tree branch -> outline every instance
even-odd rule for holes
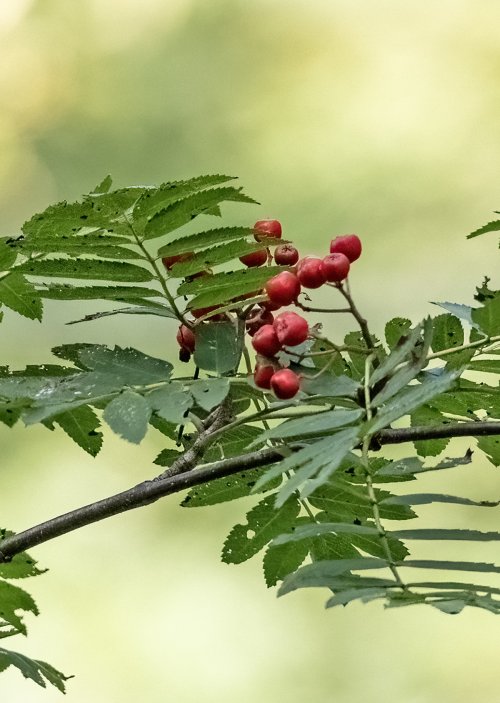
[[[145,481],[129,489],[91,504],[76,509],[9,537],[0,542],[0,563],[9,561],[18,553],[85,526],[126,511],[151,504],[161,498],[207,482],[246,470],[267,466],[281,460],[283,455],[279,448],[266,448],[240,456],[202,465],[195,469],[194,464],[208,444],[209,434],[224,420],[225,414],[219,407],[205,422],[210,428],[200,434],[191,449],[195,448],[196,442],[201,442],[188,462],[186,458],[189,450],[160,477]],[[468,436],[472,437],[494,435],[500,435],[500,422],[479,422],[470,421],[435,427],[423,426],[407,428],[381,430],[375,438],[378,445],[403,443],[427,439],[447,438]],[[301,445],[287,445],[288,450],[296,451]]]

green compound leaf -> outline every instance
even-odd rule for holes
[[[106,407],[103,414],[103,418],[115,433],[132,443],[140,443],[146,434],[152,409],[145,398],[137,393],[130,391],[125,391],[110,402]]]
[[[236,326],[230,320],[225,322],[203,323],[195,327],[195,343],[194,362],[200,368],[221,375],[233,371],[238,367],[242,351],[242,341],[238,334]]]
[[[16,613],[19,611],[30,612],[38,616],[38,609],[32,597],[24,590],[5,581],[0,580],[0,618],[7,622],[19,632],[26,635],[26,627],[21,616]]]
[[[26,280],[24,276],[17,272],[13,272],[0,280],[0,302],[12,310],[28,318],[41,321],[43,310],[42,302],[34,286]]]
[[[94,371],[113,375],[127,385],[146,385],[169,380],[173,367],[168,361],[150,356],[132,348],[121,348],[117,346],[111,349],[102,345],[83,345],[78,353],[79,360],[84,367]]]
[[[100,427],[100,422],[93,410],[88,405],[83,405],[55,416],[52,421],[57,423],[66,433],[70,437],[83,449],[92,456],[96,456],[100,450],[102,445],[102,434],[96,430]]]
[[[250,496],[257,480],[261,473],[261,469],[251,469],[240,473],[214,480],[191,489],[188,494],[181,503],[181,507],[204,507],[234,500],[240,498]],[[277,479],[269,485],[269,489],[277,488],[281,480]]]
[[[199,215],[206,214],[211,214],[210,211],[224,201],[236,201],[256,204],[256,201],[244,195],[240,189],[232,187],[223,187],[195,193],[173,203],[161,210],[148,221],[145,228],[146,239],[151,239],[165,235],[190,222]]]
[[[496,507],[500,505],[500,501],[476,501],[466,498],[450,495],[434,493],[422,493],[420,494],[409,494],[398,496],[391,496],[382,500],[381,503],[395,505],[422,505],[438,503],[445,503],[467,505],[481,507]]]
[[[9,562],[0,563],[0,577],[7,579],[12,579],[25,578],[39,575],[45,573],[46,570],[41,570],[36,566],[37,562],[26,552],[17,553]],[[1,541],[15,533],[0,528],[0,550],[1,548]]]
[[[482,532],[477,530],[457,529],[415,529],[413,530],[399,530],[393,531],[389,534],[399,539],[420,540],[434,540],[471,541],[500,541],[500,532]]]
[[[233,527],[224,544],[222,552],[222,561],[226,563],[242,563],[257,553],[276,536],[291,527],[300,511],[300,504],[294,496],[288,499],[278,510],[275,506],[276,494],[271,494],[265,498],[247,514],[247,525],[239,524]]]
[[[329,434],[333,430],[349,425],[355,422],[364,414],[362,409],[355,410],[333,409],[303,417],[289,420],[260,434],[259,440],[292,438],[298,438],[311,437],[319,435]]]
[[[228,379],[224,378],[212,378],[210,379],[194,381],[190,386],[190,390],[197,404],[206,411],[210,411],[224,400],[228,394],[230,389],[230,384]]]
[[[44,260],[40,259],[28,261],[16,267],[15,271],[31,276],[44,277],[73,278],[81,279],[132,282],[145,282],[153,279],[153,274],[143,267],[123,262],[109,261],[94,259],[56,259]]]
[[[208,448],[204,454],[204,462],[212,462],[246,453],[250,448],[252,442],[261,436],[262,430],[258,427],[251,425],[241,425],[219,435],[213,443]]]
[[[274,586],[277,582],[282,580],[289,574],[299,568],[309,553],[310,545],[306,540],[296,543],[289,543],[276,546],[269,546],[264,556],[263,562],[263,566],[265,581],[268,587]],[[302,518],[298,518],[296,522],[300,524]]]
[[[170,272],[171,276],[180,278],[192,275],[203,270],[208,270],[215,266],[231,261],[236,260],[240,257],[258,251],[265,251],[265,243],[249,242],[241,239],[232,242],[201,251],[185,261],[177,263],[173,266]],[[272,244],[282,243],[281,241],[275,238]]]
[[[65,681],[72,677],[66,676],[50,665],[40,660],[34,660],[20,653],[0,648],[0,672],[6,670],[9,666],[13,666],[18,669],[25,678],[33,681],[45,689],[47,682],[56,687],[60,692],[65,693]]]
[[[415,350],[417,343],[421,348],[422,344],[421,337],[423,326],[419,324],[412,330],[407,333],[406,338],[398,344],[377,368],[375,368],[370,378],[372,386],[383,379],[394,371],[400,364],[408,359],[412,355],[417,355],[421,359],[422,353]]]
[[[77,320],[73,320],[66,323],[68,325],[76,324],[84,322],[92,321],[106,317],[121,314],[127,314],[150,315],[169,318],[170,319],[177,319],[176,314],[170,308],[147,301],[143,301],[147,305],[123,308],[113,310],[98,312],[86,315],[82,318]]]
[[[226,244],[232,240],[240,240],[253,236],[254,232],[253,228],[243,227],[222,227],[201,232],[180,238],[174,240],[161,247],[158,251],[158,257],[168,257],[176,255],[195,252],[200,249],[207,249],[219,244]]]

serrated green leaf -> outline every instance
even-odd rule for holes
[[[343,590],[337,593],[328,600],[325,605],[325,608],[330,608],[338,605],[342,605],[344,606],[355,600],[361,600],[364,604],[372,600],[385,597],[387,593],[386,589],[374,587],[369,588],[359,588]]]
[[[173,310],[165,306],[152,303],[148,303],[147,305],[143,306],[130,307],[94,313],[86,315],[83,318],[66,322],[67,325],[71,325],[95,320],[110,316],[121,314],[127,314],[150,315],[168,318],[171,319],[177,319],[177,317]]]
[[[330,522],[326,523],[310,523],[294,527],[292,532],[288,534],[281,534],[273,540],[272,546],[277,546],[313,538],[327,534],[338,535],[336,534],[361,535],[366,535],[378,537],[378,532],[375,527],[367,525],[361,525],[350,523],[337,523]]]
[[[486,335],[492,336],[500,334],[500,293],[493,298],[484,303],[483,307],[479,308],[473,309],[471,315],[473,320]]]
[[[468,419],[479,420],[479,418],[475,413],[479,410],[485,411],[489,417],[500,417],[500,388],[491,386],[484,383],[476,383],[460,377],[459,383],[455,384],[454,388],[429,400],[429,404],[446,414],[460,415]]]
[[[471,371],[483,372],[485,373],[500,374],[500,359],[485,359],[483,360],[475,360],[471,361],[469,367]]]
[[[206,249],[215,245],[227,243],[233,240],[239,240],[253,236],[254,231],[253,228],[243,227],[224,227],[220,228],[216,228],[179,238],[167,243],[158,250],[158,257],[167,257],[194,252],[200,249]]]
[[[206,411],[209,411],[220,404],[226,397],[230,389],[229,379],[225,378],[210,378],[210,379],[194,381],[190,386],[190,390],[197,404]]]
[[[408,332],[404,339],[393,348],[391,352],[378,367],[374,369],[371,375],[370,380],[371,385],[373,386],[390,374],[402,363],[413,354],[415,354],[415,347],[422,344],[421,335],[423,327],[420,323],[412,330]],[[418,357],[422,356],[421,352],[417,352]]]
[[[337,577],[348,573],[353,570],[365,570],[387,568],[387,560],[371,557],[360,557],[352,559],[344,559],[325,561],[318,561],[302,567],[285,578],[278,592],[279,597],[300,588],[309,587],[324,587],[335,588],[332,584],[333,580]],[[393,582],[387,582],[393,585]]]
[[[374,419],[370,427],[371,433],[374,433],[398,419],[414,411],[419,407],[450,388],[459,375],[459,371],[453,371],[449,372],[443,372],[440,376],[436,376],[416,386],[412,386],[397,393],[386,405],[379,408],[378,414]]]
[[[464,344],[464,334],[461,322],[458,318],[451,314],[444,314],[437,317],[432,320],[433,328],[432,348],[434,352],[438,352],[447,349],[462,345]]]
[[[278,493],[277,508],[282,504],[298,489],[302,497],[308,496],[320,485],[326,482],[330,476],[338,467],[344,458],[358,442],[358,429],[350,428],[327,437],[297,451],[277,464],[263,475],[256,485],[256,490],[265,485],[270,480],[286,472],[293,470],[294,474],[284,485]]]
[[[46,688],[46,682],[50,683],[63,693],[65,693],[65,683],[70,677],[66,676],[47,663],[40,660],[34,660],[20,653],[0,648],[0,672],[12,666],[18,669],[26,679],[30,679],[42,687]]]
[[[0,279],[0,303],[26,317],[41,321],[43,310],[42,302],[34,286],[26,280],[24,276],[17,272],[13,272]]]
[[[5,581],[0,580],[0,617],[14,627],[19,632],[26,635],[26,627],[22,619],[22,615],[18,615],[17,611],[30,612],[38,616],[38,609],[32,597],[24,590]]]
[[[13,557],[9,562],[0,563],[0,577],[4,579],[14,579],[31,577],[43,574],[46,571],[40,569],[36,566],[37,562],[27,552],[20,552]],[[2,529],[0,532],[0,551],[1,549],[1,541],[15,533]]]
[[[191,393],[181,383],[173,382],[164,387],[154,390],[146,396],[149,404],[161,418],[175,425],[182,423],[188,411],[193,404],[193,399]]]
[[[205,276],[197,278],[192,281],[181,284],[177,291],[179,295],[195,295],[194,299],[189,302],[189,308],[194,309],[224,303],[251,292],[259,292],[270,278],[284,270],[289,270],[288,267],[272,266],[268,267],[243,269],[236,271],[218,273],[211,276]]]
[[[297,499],[293,497],[289,499],[279,508],[274,507],[276,494],[271,494],[258,503],[247,515],[247,524],[239,524],[234,526],[226,539],[222,552],[222,561],[226,563],[242,563],[257,553],[277,535],[290,528],[300,511],[300,505]]]
[[[262,433],[261,428],[251,425],[240,425],[219,435],[213,443],[209,446],[204,455],[204,461],[208,462],[212,462],[246,453],[253,441],[259,437]]]
[[[471,315],[473,307],[467,305],[448,302],[432,302],[432,304],[436,305],[446,310],[453,315],[458,318],[465,321],[470,325],[474,327],[477,327],[473,321]]]
[[[496,507],[500,505],[500,501],[475,501],[471,499],[450,495],[434,493],[422,493],[420,494],[409,494],[397,496],[393,495],[380,501],[384,504],[399,505],[421,505],[439,503],[446,503],[466,505],[482,507]]]
[[[91,370],[107,374],[113,374],[126,385],[147,385],[162,382],[169,380],[173,367],[171,363],[165,360],[149,356],[134,348],[121,348],[116,345],[113,349],[100,345],[82,345],[78,352],[78,359],[84,367]]]
[[[251,469],[240,473],[214,480],[197,486],[190,490],[188,494],[181,503],[182,507],[201,507],[208,506],[230,501],[249,496],[251,494],[256,482],[262,471],[261,469]],[[270,490],[275,488],[280,484],[280,479],[275,479],[265,490]]]
[[[189,195],[166,206],[149,219],[145,228],[146,239],[151,239],[165,235],[190,222],[200,214],[210,214],[210,210],[224,201],[236,201],[255,204],[255,201],[242,193],[240,188],[228,187],[215,188]]]
[[[497,221],[492,221],[478,229],[467,235],[467,239],[469,239],[489,232],[496,231],[500,231],[500,220],[495,220]]]
[[[411,327],[411,321],[406,318],[396,317],[387,322],[385,326],[385,337],[388,347],[392,350],[400,341],[401,337],[406,336]]]
[[[145,398],[139,394],[132,391],[124,391],[110,402],[106,407],[103,414],[103,418],[115,433],[127,440],[136,444],[140,443],[146,434],[151,413],[151,407]]]
[[[195,345],[194,360],[196,365],[203,370],[214,372],[220,375],[237,369],[242,354],[242,341],[235,326],[232,321],[222,321],[224,322],[203,323],[195,327]]]
[[[99,419],[91,408],[85,405],[83,405],[56,416],[53,419],[81,448],[92,456],[96,456],[100,450],[102,445],[102,433],[97,431],[100,425]]]
[[[301,438],[327,434],[333,430],[350,425],[360,419],[364,412],[361,409],[355,410],[333,409],[303,417],[289,420],[261,433],[258,440],[293,438]]]
[[[146,190],[136,204],[133,211],[133,215],[134,219],[139,221],[149,219],[173,203],[197,192],[235,179],[234,177],[217,174],[197,177],[188,180],[180,181],[176,181],[165,183],[156,188],[151,188]]]
[[[61,300],[93,300],[97,299],[112,300],[131,303],[144,298],[156,297],[160,297],[161,293],[157,290],[135,286],[74,286],[67,284],[48,284],[42,288],[38,288],[37,292],[39,296],[46,299]]]
[[[143,259],[144,257],[139,251],[118,245],[122,242],[129,244],[129,238],[108,234],[103,234],[98,230],[88,232],[65,238],[57,238],[49,237],[26,240],[22,248],[23,252],[28,254],[35,253],[47,254],[52,253],[65,254],[71,257],[78,257],[84,255],[89,255],[103,258],[124,260],[131,259]]]
[[[153,274],[143,267],[123,262],[107,261],[96,259],[39,259],[29,261],[16,267],[15,271],[31,276],[44,277],[75,278],[79,279],[136,282],[145,282],[153,279]]]
[[[163,449],[156,457],[153,463],[160,466],[170,466],[171,464],[182,456],[182,453],[177,450],[169,449]]]
[[[500,532],[482,532],[477,530],[459,529],[415,529],[413,530],[399,530],[393,531],[389,534],[399,539],[420,540],[432,540],[471,541],[500,541]]]
[[[430,560],[406,560],[396,566],[400,567],[404,566],[406,567],[430,569],[454,570],[490,573],[500,573],[500,567],[490,563],[485,563],[458,561]]]
[[[269,587],[276,585],[278,581],[282,580],[289,574],[299,568],[307,556],[309,550],[309,546],[307,542],[302,542],[298,543],[290,543],[279,546],[270,546],[265,553],[263,561],[263,568],[266,585]]]
[[[485,436],[480,438],[479,436],[477,445],[480,450],[483,451],[494,466],[500,466],[500,436]]]
[[[439,410],[428,405],[423,405],[412,412],[411,417],[411,427],[422,426],[435,426],[449,424],[450,420],[444,417]],[[442,439],[421,440],[413,442],[418,455],[423,457],[432,456],[436,456],[441,453],[445,449],[449,442],[448,438]]]
[[[17,257],[17,253],[16,249],[12,244],[12,238],[4,237],[0,239],[0,271],[5,271],[9,269],[15,261]]]
[[[345,375],[337,375],[325,372],[316,378],[308,378],[304,376],[301,383],[301,390],[307,394],[316,395],[320,395],[326,397],[339,397],[356,398],[360,387],[359,383],[353,379]],[[299,370],[299,368],[292,364],[291,368]]]

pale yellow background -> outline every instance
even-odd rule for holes
[[[0,0],[0,234],[15,234],[25,218],[52,202],[79,197],[110,172],[118,185],[158,182],[212,172],[232,173],[263,206],[225,206],[225,223],[251,224],[262,216],[278,217],[304,254],[325,252],[332,234],[358,232],[366,251],[353,272],[352,283],[359,305],[380,334],[384,321],[395,314],[418,318],[435,311],[429,300],[471,301],[475,285],[499,269],[495,234],[470,242],[464,237],[500,210],[500,5],[497,1],[241,0]],[[154,506],[87,528],[32,551],[51,572],[27,585],[39,603],[43,616],[30,619],[30,638],[6,640],[5,645],[44,659],[77,677],[68,684],[69,703],[199,703],[272,703],[276,701],[324,703],[455,703],[499,700],[500,619],[478,610],[452,617],[418,607],[384,612],[379,604],[324,611],[325,591],[300,592],[279,600],[264,586],[258,558],[240,567],[221,565],[218,554],[228,529],[243,516],[246,503],[197,511],[183,510],[173,497]],[[164,444],[154,431],[139,448],[106,434],[104,452],[94,461],[61,433],[38,428],[8,430],[1,426],[0,524],[15,530],[125,488],[153,474],[152,460]],[[15,366],[50,361],[50,347],[64,342],[83,341],[136,346],[151,355],[174,355],[174,324],[146,318],[111,318],[86,325],[65,327],[64,322],[104,306],[49,303],[43,327],[7,312],[1,328],[1,359]],[[476,465],[428,479],[424,487],[492,499],[500,494],[498,473],[479,457]],[[428,526],[471,526],[498,530],[498,510],[421,508]],[[7,703],[52,703],[63,699],[52,687],[44,691],[11,672],[0,675],[0,701]],[[476,558],[500,562],[497,546],[449,547],[448,558]],[[346,320],[332,320],[325,326],[333,338],[340,339]],[[449,448],[449,453],[464,451],[469,444],[463,441]]]

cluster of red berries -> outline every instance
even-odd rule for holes
[[[300,388],[300,377],[288,368],[282,368],[276,355],[286,347],[293,347],[305,342],[309,335],[308,322],[296,312],[285,311],[275,317],[272,312],[296,302],[302,288],[315,289],[327,283],[338,284],[348,276],[351,263],[360,257],[362,249],[361,241],[356,235],[350,234],[337,237],[330,242],[330,253],[323,258],[308,256],[301,259],[298,250],[290,244],[281,244],[274,249],[275,264],[291,266],[291,270],[281,272],[267,281],[264,287],[268,300],[253,308],[246,319],[246,330],[252,338],[252,344],[258,356],[253,380],[259,388],[272,390],[279,399],[288,399],[294,397]],[[177,333],[181,361],[188,361],[195,347],[195,335],[189,327],[182,324]],[[282,227],[278,220],[261,220],[254,224],[256,241],[260,241],[262,237],[281,239]],[[273,257],[267,248],[239,257],[247,267],[257,267],[271,261]],[[168,271],[175,262],[189,258],[192,253],[164,258],[163,262]],[[195,317],[200,317],[214,310],[216,307],[191,311]],[[212,316],[211,321],[217,321],[221,316]]]

